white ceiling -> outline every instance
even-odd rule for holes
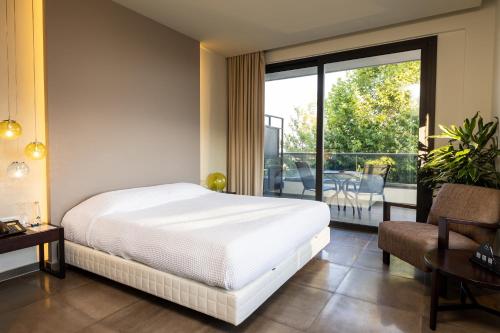
[[[229,56],[261,50],[266,50],[375,28],[476,7],[481,5],[481,0],[114,0],[114,1],[139,13],[202,42],[204,46],[223,55]]]

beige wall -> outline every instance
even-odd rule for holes
[[[226,161],[227,143],[227,106],[226,61],[225,57],[203,47],[200,48],[200,163],[200,183],[204,184],[208,174],[214,172],[221,172],[226,174],[227,165]]]
[[[491,0],[485,0],[482,8],[453,15],[439,17],[377,30],[280,49],[266,52],[266,62],[270,63],[357,48],[378,44],[438,34],[437,90],[436,103],[436,124],[442,124],[461,123],[464,117],[472,115],[478,110],[487,118],[492,117],[492,94],[493,68],[496,4]]]
[[[32,64],[33,58],[32,33],[31,0],[16,0],[16,15],[14,19],[14,0],[5,0],[0,0],[0,120],[6,119],[8,115],[7,106],[8,97],[10,98],[11,110],[14,118],[17,94],[18,110],[15,119],[19,121],[23,128],[23,135],[17,141],[4,141],[0,139],[0,216],[7,216],[26,215],[29,219],[33,218],[31,202],[40,201],[42,210],[42,215],[45,219],[47,213],[46,174],[46,161],[28,161],[24,156],[23,152],[25,145],[34,140],[33,68]],[[43,26],[42,1],[35,0],[35,34],[36,88],[38,127],[38,140],[45,140],[43,50]],[[36,254],[34,249],[30,248],[21,251],[0,255],[0,272],[35,262]],[[6,168],[14,160],[26,162],[30,168],[30,174],[22,180],[11,180],[6,175]],[[7,48],[7,43],[5,39],[5,5],[6,1],[8,5],[9,38],[8,42],[9,56],[9,64],[7,64],[5,52]],[[11,84],[9,94],[7,82],[7,67],[10,73]],[[14,41],[14,20],[16,21],[17,35]],[[16,61],[17,63],[17,87],[16,83]]]
[[[198,182],[200,173],[199,60],[199,42],[187,37],[108,0],[46,0],[46,53],[48,140],[50,152],[49,167],[50,215],[53,223],[59,223],[65,211],[92,195],[105,191],[179,181]]]

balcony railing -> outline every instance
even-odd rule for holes
[[[363,167],[366,163],[391,163],[391,169],[387,179],[387,186],[404,187],[414,187],[417,182],[417,166],[418,156],[414,153],[324,153],[324,170],[362,171]],[[303,161],[308,163],[314,173],[316,166],[316,153],[312,152],[307,152],[303,153],[283,153],[283,175],[281,175],[281,159],[277,158],[265,158],[265,177],[264,182],[269,190],[276,190],[278,183],[288,181],[300,181],[300,176],[295,165],[295,161]]]

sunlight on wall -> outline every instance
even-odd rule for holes
[[[208,174],[214,172],[221,172],[226,174],[226,157],[227,125],[226,84],[226,58],[215,53],[202,46],[200,48],[200,184],[205,185],[205,180]]]
[[[32,219],[34,214],[33,201],[39,201],[43,220],[47,221],[47,197],[46,160],[37,161],[27,160],[24,154],[24,147],[30,142],[34,140],[35,134],[34,118],[33,55],[35,59],[36,76],[37,132],[38,140],[46,143],[45,132],[45,109],[43,41],[43,0],[34,0],[35,49],[33,53],[32,34],[32,0],[16,0],[16,16],[14,20],[14,0],[9,0],[0,0],[0,116],[2,120],[8,117],[7,101],[10,100],[12,118],[18,121],[23,126],[23,133],[18,140],[10,141],[0,140],[0,216],[14,216],[23,214]],[[0,255],[0,272],[34,262],[35,256],[35,249],[28,249],[23,251],[6,255]],[[21,180],[14,180],[7,177],[6,168],[12,161],[23,161],[27,163],[30,169],[29,175]],[[8,45],[5,37],[5,7],[6,1],[8,5]],[[10,90],[7,81],[7,67],[10,75]],[[9,64],[7,64],[6,54],[7,44],[9,53]],[[16,36],[14,36],[14,21],[16,25]]]

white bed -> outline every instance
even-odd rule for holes
[[[212,192],[198,185],[181,183],[109,192],[92,197],[67,212],[62,223],[65,228],[66,254],[68,263],[237,325],[247,317],[290,277],[321,250],[329,241],[329,210],[325,204],[313,201],[242,196]]]

